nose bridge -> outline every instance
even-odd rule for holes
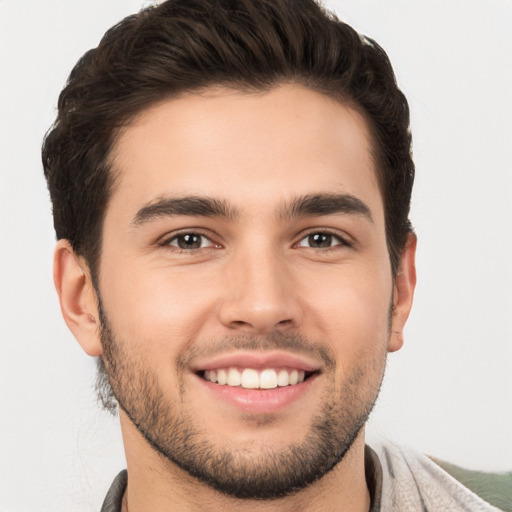
[[[239,250],[233,257],[229,265],[226,294],[221,307],[221,321],[230,328],[242,328],[261,332],[287,328],[298,323],[299,319],[299,309],[293,293],[290,273],[284,256],[273,243],[268,240],[257,245]]]

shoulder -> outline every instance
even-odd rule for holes
[[[102,507],[100,512],[121,512],[121,508],[123,496],[126,489],[128,476],[126,470],[122,470],[116,477],[111,485],[103,503]]]
[[[445,467],[421,453],[413,449],[400,447],[391,443],[382,443],[372,447],[377,454],[382,467],[383,478],[382,487],[382,511],[433,510],[468,511],[495,512],[499,510],[507,500],[505,495],[507,486],[503,487],[503,496],[498,496],[498,501],[494,496],[481,486],[477,488],[467,482],[466,473],[462,475],[449,470],[456,466],[450,465]],[[490,474],[487,482],[495,481]],[[510,510],[510,508],[501,508],[501,510]]]
[[[458,481],[486,501],[496,506],[500,509],[508,512],[512,512],[512,472],[504,473],[495,473],[471,470],[441,460],[433,457],[429,458]]]

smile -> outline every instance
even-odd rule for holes
[[[201,376],[206,380],[223,386],[240,387],[247,389],[273,389],[279,387],[291,386],[302,383],[311,373],[300,369],[292,368],[260,368],[262,369],[248,368],[229,367],[224,368],[205,370]]]
[[[322,362],[307,356],[278,350],[268,351],[249,351],[239,350],[229,353],[197,360],[191,369],[201,389],[207,391],[213,397],[229,404],[237,409],[249,414],[272,413],[284,410],[294,402],[308,395],[316,386],[316,382],[323,372]]]

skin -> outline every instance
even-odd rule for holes
[[[373,405],[384,372],[386,352],[398,350],[403,342],[402,332],[411,307],[415,283],[415,237],[411,234],[403,251],[398,276],[392,276],[386,242],[383,205],[376,178],[368,128],[363,118],[352,108],[299,86],[285,84],[265,93],[245,93],[219,88],[164,101],[143,112],[120,134],[111,157],[118,179],[106,212],[98,284],[104,311],[127,359],[153,371],[165,398],[179,417],[184,415],[202,428],[202,436],[216,449],[251,451],[251,457],[263,456],[269,448],[277,452],[304,441],[331,390],[349,389],[358,395],[354,408]],[[322,478],[296,494],[272,501],[239,500],[222,494],[201,483],[154,451],[122,410],[120,417],[130,479],[124,505],[132,512],[166,510],[168,502],[178,511],[210,510],[215,506],[223,510],[369,510],[369,497],[364,475],[364,428],[360,431],[344,459]],[[265,339],[273,333],[297,334],[320,345],[334,358],[334,367],[327,367],[318,356],[294,353],[294,348],[248,349],[248,355],[275,350],[311,360],[320,371],[298,398],[270,413],[244,411],[208,392],[195,371],[218,354],[216,340]],[[92,356],[102,355],[98,301],[85,261],[75,255],[67,241],[57,242],[54,275],[64,318],[85,351]],[[139,219],[145,207],[163,199],[190,196],[208,197],[222,201],[237,213],[227,218],[168,214]],[[349,195],[358,199],[369,212],[285,215],[281,212],[296,199],[313,194]],[[204,235],[202,248],[180,250],[175,235],[186,232]],[[333,234],[330,247],[311,248],[311,233]],[[222,355],[245,352],[238,342],[234,348],[222,347]]]

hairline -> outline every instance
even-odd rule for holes
[[[105,170],[108,174],[106,186],[108,190],[104,209],[99,220],[98,237],[95,254],[85,255],[85,259],[89,268],[93,285],[98,292],[99,286],[100,263],[103,246],[103,231],[105,219],[112,197],[115,192],[121,178],[122,169],[116,167],[115,163],[118,144],[125,130],[129,128],[150,110],[170,100],[176,100],[191,95],[198,95],[215,90],[237,92],[244,94],[266,94],[284,85],[294,85],[322,95],[325,99],[350,109],[361,117],[367,130],[368,142],[373,169],[373,176],[376,180],[376,184],[379,190],[384,212],[385,231],[388,256],[390,260],[393,279],[399,271],[393,266],[388,229],[387,214],[385,195],[383,160],[375,126],[370,115],[363,106],[342,91],[315,86],[314,80],[308,80],[307,76],[298,76],[278,78],[267,84],[258,84],[239,81],[212,81],[200,86],[162,94],[160,98],[149,100],[145,103],[141,102],[140,106],[131,113],[121,117],[121,123],[110,132],[109,147],[104,159]]]

